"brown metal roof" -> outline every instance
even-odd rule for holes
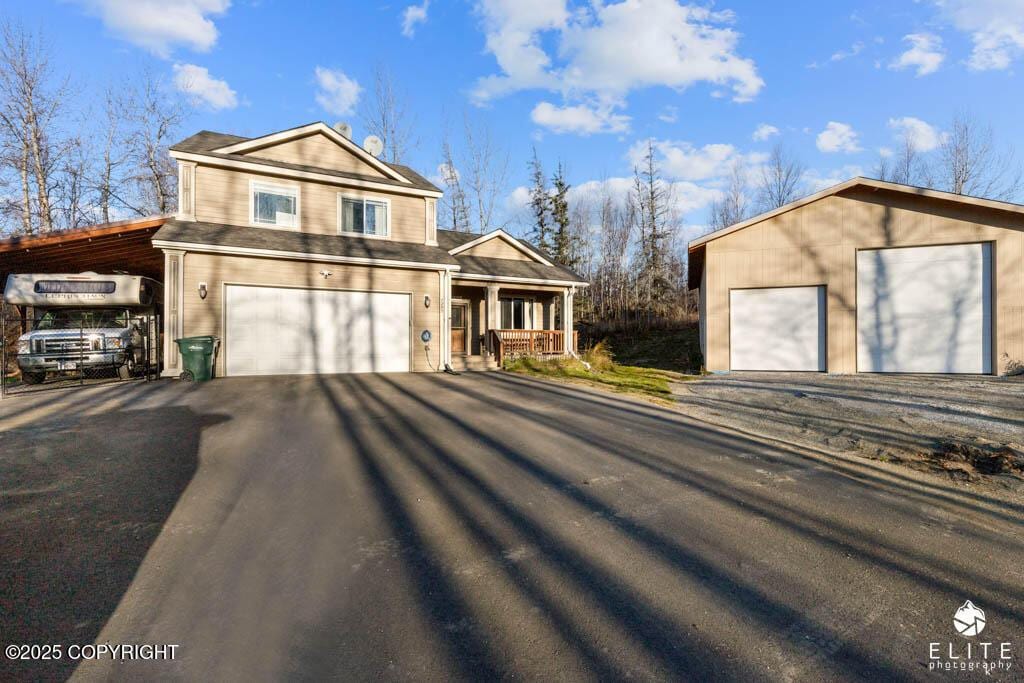
[[[169,219],[163,215],[103,224],[42,235],[12,237],[0,241],[0,284],[4,283],[8,274],[37,272],[72,273],[91,271],[102,273],[125,271],[135,275],[142,275],[162,281],[164,260],[161,251],[151,246],[152,235]]]

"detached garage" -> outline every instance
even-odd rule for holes
[[[702,349],[708,371],[787,371],[972,374],[1003,374],[1024,368],[1024,206],[857,178],[734,226],[705,235],[689,244],[690,288],[700,288]]]

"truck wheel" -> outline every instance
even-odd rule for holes
[[[124,362],[117,370],[118,377],[122,380],[126,380],[132,378],[135,374],[135,363],[133,355],[129,354]]]
[[[22,372],[22,379],[26,385],[36,385],[44,382],[46,377],[46,372]]]
[[[189,370],[185,370],[179,375],[179,379],[186,382],[194,382],[194,377],[193,373]]]

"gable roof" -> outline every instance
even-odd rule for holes
[[[452,255],[457,255],[494,239],[500,239],[519,251],[548,266],[555,266],[552,261],[527,242],[513,237],[500,228],[484,234],[476,236],[472,239],[462,243],[449,250]]]
[[[937,190],[861,177],[856,177],[841,183],[834,185],[809,196],[801,198],[776,209],[760,214],[742,222],[708,233],[689,242],[688,247],[691,251],[713,240],[754,225],[779,215],[825,198],[836,195],[856,187],[863,187],[879,190],[884,190],[913,196],[924,197],[1024,215],[1024,205],[963,195]]]
[[[169,147],[170,151],[188,154],[197,154],[234,163],[256,164],[305,173],[314,173],[367,183],[374,183],[392,186],[397,188],[409,187],[441,195],[441,190],[423,176],[404,165],[387,163],[370,156],[376,163],[387,169],[387,177],[379,177],[328,168],[270,160],[225,150],[236,149],[239,144],[264,141],[271,136],[263,136],[259,138],[248,138],[235,135],[203,130]],[[364,150],[323,124],[319,123],[291,129],[282,133],[307,130],[297,137],[319,133],[321,128],[310,130],[310,126],[319,125],[333,132],[335,137],[347,141],[349,146],[356,148],[369,157]],[[256,147],[268,145],[264,142]]]
[[[460,265],[459,275],[503,277],[517,279],[531,279],[587,285],[585,279],[570,268],[559,264],[525,240],[516,238],[503,231],[496,231],[484,234],[442,229],[437,229],[438,246],[452,255]],[[500,232],[504,239],[531,256],[535,253],[543,257],[544,261],[529,261],[475,256],[465,253],[475,243],[482,243],[482,238],[489,238]]]
[[[970,206],[1005,212],[1024,217],[1024,205],[1014,203],[963,195],[927,188],[896,183],[863,177],[855,177],[844,182],[837,184],[773,210],[760,214],[749,219],[706,234],[690,241],[688,245],[688,288],[697,289],[702,278],[705,258],[704,247],[709,242],[760,223],[764,221],[831,196],[835,196],[856,188],[865,188],[901,194],[907,196],[921,197]]]
[[[371,154],[348,138],[339,133],[322,121],[312,123],[250,139],[234,142],[210,151],[226,154],[242,154],[307,136],[319,134],[323,135],[370,166],[375,168],[395,180],[402,182],[409,182],[400,172]]]

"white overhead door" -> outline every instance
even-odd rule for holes
[[[825,327],[826,307],[824,286],[730,290],[730,366],[733,370],[822,371],[826,369]]]
[[[857,254],[857,294],[858,370],[865,372],[951,373],[991,373],[991,246],[986,243],[961,245],[863,250]]]
[[[403,294],[232,285],[226,288],[226,375],[252,375],[387,372],[408,371],[410,354],[410,296]]]

